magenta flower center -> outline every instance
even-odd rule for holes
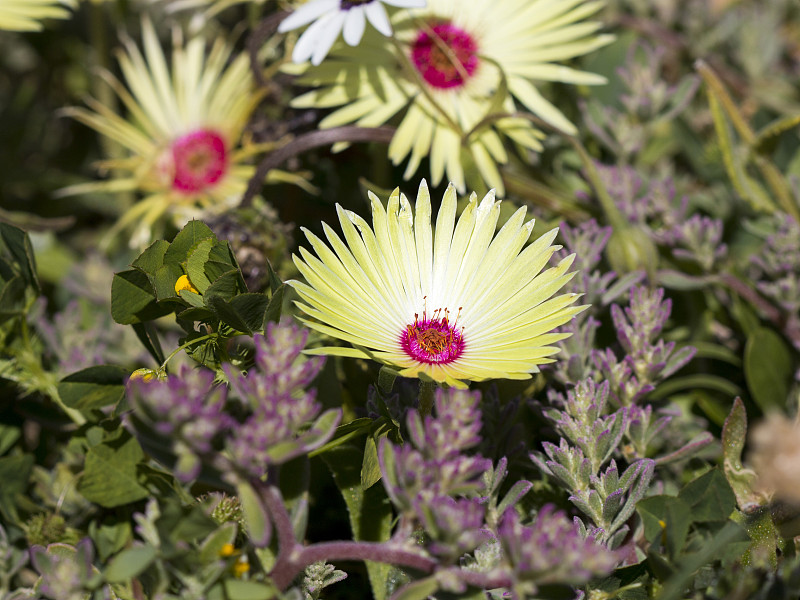
[[[424,311],[421,319],[415,314],[414,323],[407,325],[406,329],[401,335],[401,346],[409,356],[421,362],[429,364],[445,364],[456,360],[462,353],[465,346],[463,334],[463,328],[457,328],[456,322],[450,323],[448,310],[436,309],[430,319]]]
[[[436,88],[445,89],[462,86],[474,73],[479,64],[477,43],[467,32],[449,23],[440,23],[421,31],[412,46],[411,53],[412,61],[426,82]]]
[[[225,174],[228,164],[228,158],[225,143],[221,135],[213,130],[204,130],[193,131],[176,139],[171,146],[174,170],[173,189],[185,193],[193,193],[202,191],[213,185]]]

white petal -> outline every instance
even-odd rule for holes
[[[424,8],[427,4],[426,0],[381,0],[386,4],[399,7],[410,8]]]
[[[333,10],[338,9],[340,4],[339,0],[314,0],[303,5],[293,12],[281,22],[278,28],[278,32],[284,33],[303,26],[314,21],[326,13]]]
[[[355,46],[359,44],[363,35],[365,28],[365,9],[361,7],[355,7],[347,11],[344,23],[343,32],[343,36],[346,43],[350,46]]]
[[[326,26],[318,35],[314,51],[311,60],[312,64],[316,66],[321,63],[338,37],[344,23],[346,16],[343,12],[332,13],[331,19],[327,22]]]
[[[392,34],[392,29],[387,15],[383,5],[379,2],[374,2],[364,6],[364,11],[368,20],[380,33],[387,37]]]

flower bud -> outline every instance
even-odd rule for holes
[[[617,230],[613,232],[606,248],[606,254],[611,267],[617,272],[621,274],[644,269],[651,277],[655,272],[658,265],[658,252],[654,243],[643,228],[633,225]]]

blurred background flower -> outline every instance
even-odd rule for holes
[[[102,74],[128,111],[128,116],[121,116],[94,98],[87,99],[88,108],[69,108],[63,111],[127,149],[125,156],[104,161],[98,167],[110,177],[105,181],[74,185],[61,191],[61,195],[75,195],[95,191],[143,193],[144,197],[126,212],[109,235],[121,230],[132,230],[130,247],[141,247],[152,239],[154,226],[165,216],[172,216],[179,227],[190,218],[229,208],[237,202],[254,172],[254,167],[245,163],[247,159],[264,149],[247,139],[244,128],[262,96],[255,89],[247,56],[240,54],[229,63],[232,50],[222,38],[216,39],[207,55],[205,38],[197,35],[185,44],[179,31],[174,29],[171,69],[150,20],[143,20],[143,52],[128,38],[118,58],[127,86],[108,73]]]
[[[300,84],[317,88],[293,100],[293,107],[341,107],[319,122],[322,129],[352,123],[367,127],[382,125],[407,108],[389,148],[389,157],[397,165],[410,156],[404,176],[407,180],[415,173],[423,157],[430,156],[432,184],[437,185],[445,175],[463,194],[470,170],[476,169],[483,181],[502,195],[505,187],[497,167],[508,161],[507,151],[498,132],[529,150],[540,151],[542,135],[527,119],[510,117],[517,109],[514,98],[528,111],[571,135],[577,131],[564,114],[542,95],[533,81],[556,81],[583,85],[604,83],[606,78],[555,63],[588,53],[609,43],[614,37],[596,33],[603,24],[584,20],[602,7],[603,3],[578,0],[512,0],[500,3],[488,0],[465,3],[454,0],[430,0],[426,9],[399,11],[391,17],[397,39],[391,40],[366,32],[363,42],[353,49],[341,44],[334,45],[331,58],[321,66],[296,69]]]
[[[20,31],[38,31],[44,28],[41,20],[54,18],[61,19],[67,18],[72,14],[66,7],[71,7],[75,4],[69,0],[0,0],[0,29]]]
[[[278,31],[284,33],[311,24],[298,39],[292,53],[292,60],[298,64],[310,59],[313,65],[319,65],[325,57],[333,44],[341,33],[345,42],[350,46],[358,45],[363,35],[367,21],[378,31],[386,37],[392,34],[391,25],[383,3],[396,7],[417,8],[425,6],[426,0],[313,0],[302,5],[281,22]]]

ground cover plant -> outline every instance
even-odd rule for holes
[[[800,312],[800,6],[790,0],[305,0],[0,0],[0,599],[336,599],[790,599],[800,597],[800,424],[798,420]]]

